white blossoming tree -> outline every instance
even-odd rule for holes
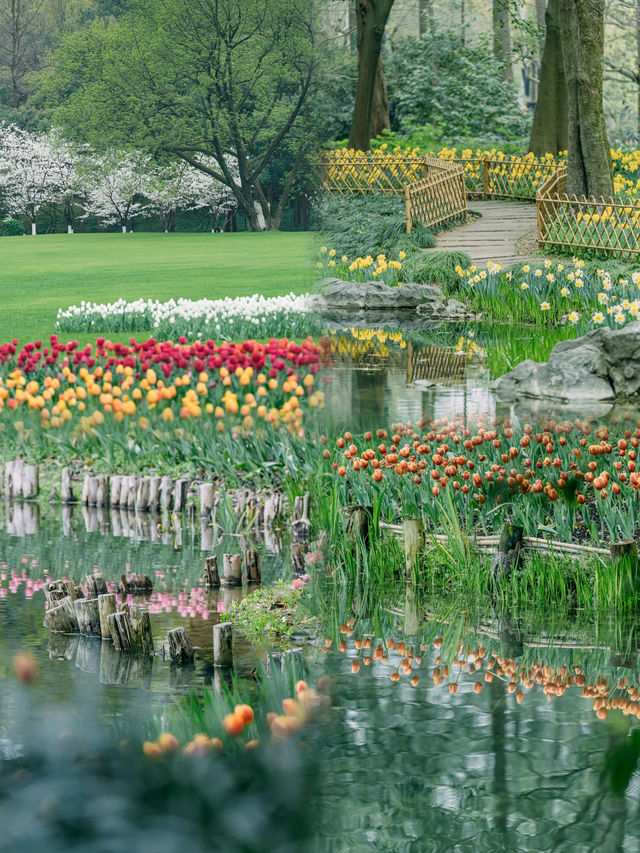
[[[38,214],[44,205],[55,202],[59,195],[60,190],[52,158],[50,141],[44,136],[38,136],[12,125],[0,125],[0,187],[2,206],[10,216],[26,218],[31,224],[32,235],[36,233],[36,222]]]
[[[78,165],[78,172],[85,197],[83,218],[93,215],[97,216],[104,225],[118,224],[124,233],[135,216],[148,213],[150,205],[148,197],[153,184],[151,157],[135,152],[108,149],[104,152],[83,155]]]

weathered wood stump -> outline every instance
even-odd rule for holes
[[[122,483],[124,478],[120,475],[113,475],[110,479],[110,506],[113,508],[117,508],[120,506],[122,489]]]
[[[174,491],[173,482],[170,477],[165,475],[161,478],[160,491],[160,505],[162,509],[169,510],[173,509],[173,495]]]
[[[101,635],[104,640],[112,639],[108,619],[109,616],[116,613],[117,609],[115,593],[98,595],[98,605]]]
[[[175,482],[174,505],[174,512],[181,513],[185,510],[188,495],[189,481],[187,478],[180,478]]]
[[[200,513],[201,518],[209,519],[212,513],[214,502],[214,494],[215,494],[213,485],[209,483],[204,483],[199,485]]]
[[[169,631],[167,635],[168,639],[168,648],[170,660],[176,663],[185,663],[193,661],[195,654],[195,650],[186,631],[182,626]]]
[[[154,649],[149,612],[136,608],[132,608],[130,612],[130,620],[134,641],[134,646],[135,650],[143,654],[148,654],[152,653]]]
[[[45,622],[51,631],[63,633],[77,633],[79,629],[74,603],[70,597],[66,596],[55,606],[47,610],[45,616]]]
[[[407,571],[412,570],[416,564],[420,555],[423,551],[425,542],[424,535],[424,526],[422,518],[408,518],[403,520],[403,526],[405,557],[405,563]]]
[[[86,574],[87,598],[97,598],[101,595],[107,593],[108,591],[105,579],[102,573]]]
[[[101,633],[98,598],[77,599],[74,604],[79,630],[81,634],[100,637]]]
[[[273,525],[281,513],[282,505],[282,497],[280,492],[273,492],[266,495],[264,501],[263,524],[266,527]]]
[[[160,507],[160,496],[161,476],[152,476],[148,478],[149,485],[148,504],[148,508],[150,512],[157,512]]]
[[[61,480],[61,500],[63,504],[71,504],[76,502],[76,500],[72,485],[72,473],[70,468],[66,467],[62,469]]]
[[[220,585],[220,579],[218,569],[217,555],[212,555],[206,558],[205,563],[204,572],[205,586],[209,588],[218,588]]]
[[[303,496],[295,497],[292,518],[292,525],[305,525],[307,526],[311,524],[309,517],[309,506],[310,496],[308,493]]]
[[[370,542],[370,535],[373,522],[373,507],[369,506],[355,505],[344,509],[344,513],[346,517],[345,532],[348,539],[354,543],[362,541],[364,548],[368,550]]]
[[[518,567],[523,543],[523,536],[524,530],[522,526],[514,525],[508,522],[502,530],[497,550],[493,558],[491,570],[491,574],[496,582],[500,583],[508,580],[513,570]]]
[[[110,478],[106,475],[100,475],[95,478],[97,482],[95,494],[95,505],[99,508],[105,508],[109,506],[110,500],[110,490],[109,492]]]
[[[20,497],[26,500],[33,500],[38,496],[39,490],[39,471],[38,466],[32,465],[22,465],[22,474],[21,493]]]
[[[253,584],[253,583],[257,584],[261,583],[260,555],[256,548],[249,548],[244,550],[244,560],[248,583]]]
[[[221,578],[221,583],[226,586],[238,586],[242,584],[242,559],[240,555],[232,554],[223,554],[224,577]]]
[[[118,651],[123,652],[128,652],[134,650],[134,637],[128,611],[119,611],[113,614],[109,614],[107,618],[110,635],[113,641],[114,648]]]
[[[153,588],[153,583],[151,579],[148,575],[144,575],[140,573],[133,573],[128,579],[125,574],[121,575],[120,590],[123,594],[138,593],[148,594],[152,592]]]
[[[221,667],[229,667],[233,666],[233,634],[232,623],[228,622],[218,624],[213,626],[213,648],[214,666]]]

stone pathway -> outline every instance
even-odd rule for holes
[[[485,268],[489,260],[502,264],[502,268],[526,258],[519,254],[516,245],[525,235],[535,231],[537,224],[536,205],[531,203],[503,201],[478,201],[469,203],[469,211],[482,214],[479,218],[473,218],[465,225],[439,233],[435,249],[425,251],[454,250],[467,252],[476,266]]]

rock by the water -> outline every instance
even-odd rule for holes
[[[560,342],[553,348],[547,362],[538,363],[528,360],[521,363],[511,372],[495,380],[492,386],[499,398],[535,397],[557,400],[564,403],[609,401],[617,399],[631,399],[640,395],[640,322],[635,322],[617,330],[602,327],[579,338]]]
[[[398,286],[390,286],[380,281],[355,282],[332,278],[322,280],[319,284],[321,294],[315,298],[315,306],[321,314],[335,315],[346,311],[352,314],[360,312],[418,312],[421,316],[431,319],[442,320],[468,316],[465,306],[455,300],[444,302],[441,289],[437,286],[408,282]]]

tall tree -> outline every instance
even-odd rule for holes
[[[163,153],[177,157],[230,187],[252,230],[278,228],[287,201],[305,160],[312,129],[307,107],[314,74],[314,3],[302,0],[131,0],[129,11],[119,19],[96,24],[87,31],[67,38],[55,56],[41,86],[50,103],[58,104],[54,117],[69,134],[95,145],[132,146],[153,154]],[[237,166],[237,172],[229,167],[229,155]]]
[[[582,196],[613,197],[613,183],[610,150],[606,128],[603,101],[604,27],[605,0],[560,0],[559,7],[563,22],[562,55],[568,95],[568,121],[567,193]]]
[[[529,150],[538,156],[547,153],[556,154],[568,147],[568,96],[564,70],[562,46],[563,36],[563,24],[561,19],[560,0],[549,0],[545,15],[545,35],[537,100],[530,137]]]
[[[358,33],[358,76],[352,122],[349,138],[349,146],[361,150],[368,150],[370,146],[375,89],[385,28],[394,0],[356,0],[356,14]]]
[[[513,82],[512,59],[512,52],[510,26],[509,4],[508,0],[492,0],[493,47],[494,53],[496,57],[503,65],[502,75],[505,82]]]

